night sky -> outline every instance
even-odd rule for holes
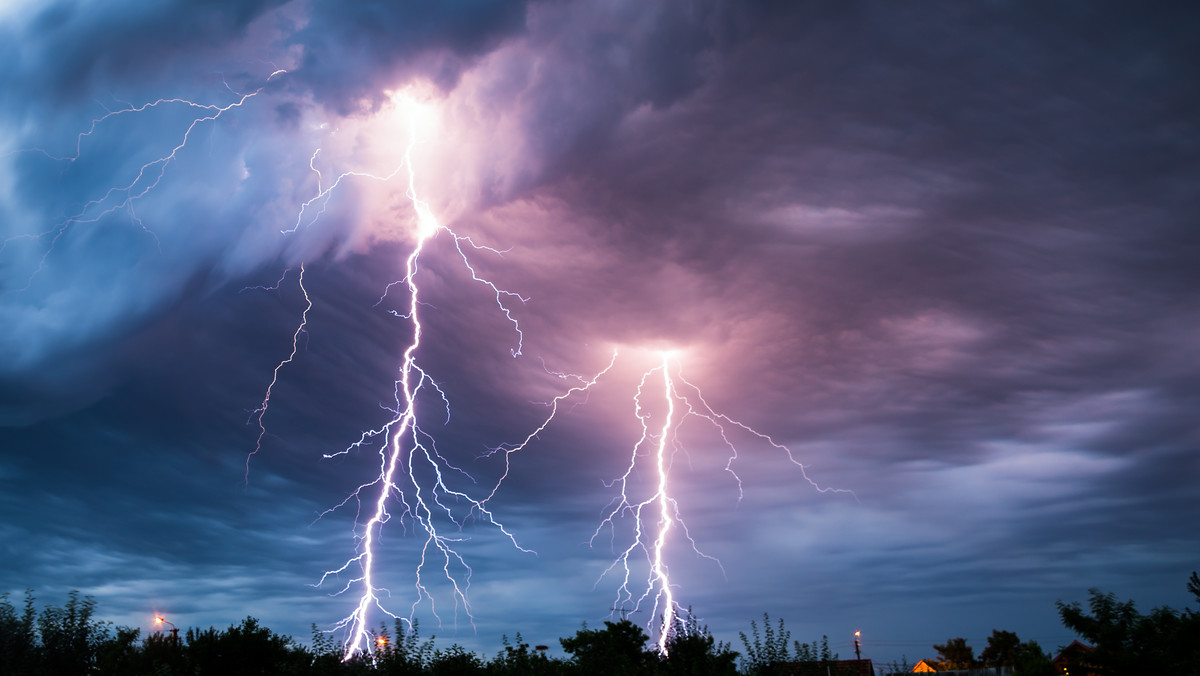
[[[564,399],[554,422],[518,454],[489,508],[527,554],[485,520],[469,517],[452,537],[469,566],[472,623],[435,567],[425,575],[434,599],[417,599],[413,572],[424,540],[397,500],[381,536],[378,569],[390,611],[419,618],[422,633],[493,655],[504,633],[547,644],[612,616],[620,578],[602,575],[631,536],[628,518],[598,532],[641,431],[633,395],[664,349],[712,408],[788,446],[804,471],[764,439],[733,429],[737,459],[709,421],[690,417],[670,443],[671,488],[698,549],[673,534],[667,559],[677,600],[728,641],[767,611],[807,642],[826,634],[844,659],[860,629],[866,658],[933,657],[932,643],[964,635],[978,651],[993,628],[1011,630],[1051,651],[1075,637],[1058,623],[1054,601],[1084,601],[1091,586],[1152,606],[1184,607],[1186,575],[1200,566],[1200,86],[1200,15],[1191,4],[950,2],[331,2],[26,2],[0,5],[0,587],[60,605],[71,588],[96,597],[102,618],[148,629],[156,611],[182,626],[229,626],[248,615],[303,640],[350,613],[358,598],[344,576],[311,586],[354,555],[355,500],[327,513],[380,470],[379,442],[342,451],[393,417],[395,381],[413,331],[401,277],[419,234],[403,161],[413,109],[426,111],[411,159],[415,188],[442,224],[486,249],[464,248],[476,274],[528,300],[504,296],[520,335],[443,231],[426,243],[418,263],[423,339],[416,359],[450,404],[426,389],[418,418],[454,471],[447,481],[472,499],[487,496],[505,469],[489,448],[522,440],[549,415],[547,403],[618,359],[589,392]],[[311,304],[294,358],[277,371],[259,453],[256,414],[305,312],[299,266]],[[651,378],[641,398],[654,433],[665,401]],[[641,465],[631,483],[649,486],[650,465]]]

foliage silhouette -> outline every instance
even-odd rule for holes
[[[768,613],[764,612],[762,637],[755,621],[751,621],[752,642],[744,632],[739,632],[739,636],[746,650],[743,660],[743,668],[746,673],[754,675],[767,673],[772,665],[788,661],[790,659],[788,642],[792,633],[785,628],[784,620],[780,617],[777,630],[772,627]]]
[[[964,637],[950,638],[945,644],[936,644],[932,646],[938,653],[941,669],[948,670],[971,669],[974,665],[974,653]]]
[[[1054,676],[1056,672],[1051,658],[1036,641],[1031,640],[1020,644],[1014,656],[1013,667],[1015,676]]]
[[[374,672],[394,676],[415,676],[426,673],[435,659],[434,643],[435,637],[422,641],[420,637],[419,625],[415,622],[408,628],[403,620],[397,619],[394,623],[394,635],[389,633],[385,625],[381,625],[376,637],[377,647],[372,658],[361,656],[356,659],[365,663],[373,662]],[[336,649],[338,655],[342,655],[342,648],[339,644]]]
[[[839,660],[838,654],[831,651],[828,644],[828,635],[823,635],[819,645],[817,641],[807,644],[798,642],[794,642],[794,660],[804,662],[830,662]]]
[[[69,592],[67,603],[63,607],[45,606],[40,614],[36,612],[32,590],[26,590],[23,610],[19,615],[9,601],[7,594],[0,595],[0,673],[16,676],[27,674],[57,674],[68,676],[94,673],[104,667],[100,658],[122,653],[120,641],[136,640],[136,633],[130,635],[128,630],[119,632],[114,637],[111,623],[92,620],[96,602],[90,597],[80,598],[77,591]]]
[[[1013,632],[1000,630],[993,630],[984,649],[979,656],[979,662],[986,667],[1010,667],[1014,664],[1020,645],[1020,640],[1017,634]]]
[[[1017,633],[1003,630],[993,630],[988,639],[987,644],[974,663],[975,667],[999,668],[1004,667],[1011,668],[1016,676],[1052,676],[1054,672],[1052,661],[1035,640],[1022,643]],[[942,646],[935,646],[947,661],[951,656],[957,664],[963,664],[970,656],[970,651],[964,639],[952,639]],[[949,654],[942,652],[944,648]]]
[[[751,620],[751,637],[740,631],[739,636],[747,652],[742,660],[742,672],[752,676],[777,673],[786,662],[812,662],[825,663],[837,661],[840,657],[829,649],[828,636],[823,636],[820,642],[804,643],[792,640],[790,648],[791,632],[787,630],[783,618],[779,619],[775,628],[771,626],[769,614],[763,613],[763,627],[761,635],[757,623]]]
[[[683,618],[676,616],[666,644],[668,658],[662,660],[658,673],[667,674],[671,676],[721,676],[737,674],[735,663],[739,653],[731,650],[728,643],[715,641],[707,626],[701,626],[690,608]]]
[[[506,635],[502,637],[502,643],[504,647],[488,665],[486,673],[492,676],[551,676],[564,673],[564,666],[559,660],[551,660],[541,651],[530,652],[528,643],[523,642],[522,636],[519,631],[515,636],[516,645],[512,644]]]
[[[7,593],[0,595],[0,673],[9,674],[17,674],[32,673],[38,660],[37,642],[35,630],[36,614],[33,591],[26,589],[23,611],[20,615],[9,601]]]
[[[584,625],[574,637],[559,639],[565,652],[573,655],[572,663],[577,673],[583,676],[637,676],[654,673],[658,660],[657,655],[644,647],[649,638],[642,628],[624,619],[616,623],[606,621],[604,629],[590,630]]]
[[[825,636],[820,642],[795,643],[781,618],[774,625],[764,612],[762,626],[752,620],[749,635],[740,633],[746,651],[737,670],[738,654],[712,636],[689,612],[676,619],[668,636],[666,657],[647,647],[648,636],[642,628],[626,620],[605,623],[602,629],[583,628],[560,642],[570,659],[552,658],[533,650],[517,633],[514,643],[503,637],[504,648],[491,661],[458,645],[436,650],[433,637],[422,639],[416,626],[397,621],[391,631],[382,624],[375,636],[379,641],[373,653],[344,660],[343,649],[330,634],[314,630],[309,648],[268,629],[252,616],[223,630],[189,628],[179,637],[157,633],[141,638],[139,630],[94,619],[95,601],[72,591],[63,607],[48,605],[38,612],[32,590],[26,590],[23,601],[14,606],[7,594],[0,594],[0,673],[4,676],[60,675],[65,676],[258,676],[264,674],[303,676],[591,676],[600,674],[615,676],[731,676],[738,673],[755,676],[796,669],[787,662],[836,661]],[[1063,623],[1096,647],[1077,655],[1074,672],[1092,672],[1103,676],[1134,673],[1165,673],[1200,676],[1200,612],[1162,607],[1140,615],[1133,603],[1091,589],[1088,605],[1056,603]],[[1048,656],[1035,641],[1021,642],[1015,633],[996,630],[979,658],[987,666],[1012,666],[1016,676],[1048,676],[1055,672]],[[934,646],[949,666],[970,666],[975,660],[964,638]],[[1200,576],[1193,572],[1186,587],[1200,603]]]
[[[1114,594],[1091,589],[1087,612],[1077,603],[1065,604],[1060,601],[1056,603],[1063,624],[1077,633],[1093,646],[1093,650],[1077,657],[1077,666],[1101,675],[1139,673],[1164,673],[1194,675],[1200,674],[1200,612],[1187,609],[1181,612],[1166,606],[1152,609],[1146,616],[1139,613],[1133,601],[1119,602]],[[1187,584],[1187,588],[1200,603],[1200,579],[1194,571]]]
[[[222,632],[212,628],[205,630],[188,629],[186,633],[186,662],[196,673],[217,674],[224,676],[266,676],[270,674],[290,675],[307,673],[312,659],[289,637],[275,634],[259,624],[257,619],[248,616],[240,625],[231,626]]]

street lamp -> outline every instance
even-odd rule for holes
[[[854,634],[855,637],[854,644],[856,656],[856,660],[861,661],[860,644],[861,630],[856,630]]]
[[[172,636],[172,640],[178,642],[178,628],[172,623],[168,621],[161,616],[157,616],[154,618],[156,624],[166,624],[170,626],[170,631]]]

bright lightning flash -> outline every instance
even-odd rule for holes
[[[671,492],[670,475],[675,455],[684,449],[679,437],[682,424],[693,417],[708,421],[730,452],[724,469],[733,477],[741,500],[743,485],[733,466],[739,452],[730,435],[735,428],[783,452],[791,463],[798,467],[802,478],[820,493],[846,493],[855,497],[853,491],[820,486],[812,480],[789,448],[749,426],[712,409],[698,387],[683,377],[675,351],[659,352],[659,363],[642,374],[633,399],[634,411],[641,427],[640,439],[633,445],[625,473],[609,485],[619,490],[589,542],[593,545],[605,529],[610,530],[615,543],[618,520],[631,517],[633,538],[601,576],[621,575],[613,609],[637,613],[648,606],[653,631],[658,651],[666,656],[670,637],[681,609],[676,599],[667,564],[667,551],[671,538],[684,538],[697,556],[710,560],[725,572],[718,560],[700,551],[680,512],[679,504]],[[486,505],[498,492],[511,464],[511,455],[525,449],[552,423],[567,398],[589,391],[601,377],[614,368],[618,355],[615,350],[609,363],[592,378],[556,373],[560,378],[578,380],[578,384],[552,400],[548,417],[520,442],[494,447],[488,455],[504,454],[505,471],[498,484],[480,504]],[[662,420],[656,424],[647,398],[654,392],[653,379],[659,379],[662,389]],[[652,475],[648,491],[638,495],[634,474]],[[635,583],[638,568],[647,570],[643,580]],[[627,603],[633,603],[633,609],[624,608]]]
[[[616,538],[617,520],[632,518],[633,539],[600,577],[617,574],[621,579],[613,608],[622,610],[627,603],[633,604],[632,612],[638,612],[648,605],[652,624],[657,616],[657,648],[664,656],[680,609],[670,577],[666,550],[671,539],[683,537],[695,554],[720,566],[720,561],[700,551],[681,515],[678,502],[672,494],[669,480],[675,454],[683,449],[679,436],[680,426],[691,417],[701,418],[711,424],[730,452],[724,469],[734,477],[741,497],[742,484],[732,465],[739,455],[729,435],[731,428],[738,428],[785,452],[789,460],[799,468],[803,478],[819,492],[853,493],[847,490],[822,487],[808,477],[803,465],[796,460],[790,449],[748,426],[713,410],[705,400],[699,388],[684,378],[671,352],[664,352],[659,364],[643,374],[633,399],[634,410],[642,431],[630,454],[625,473],[609,486],[617,488],[618,493],[591,539],[593,545],[607,527]],[[661,382],[663,402],[660,422],[653,424],[654,415],[646,401],[651,380],[656,378]],[[648,465],[653,480],[643,494],[638,495],[633,476]],[[635,582],[635,570],[643,567],[647,570],[643,582]]]
[[[460,607],[474,624],[468,597],[472,569],[455,548],[467,519],[483,520],[499,529],[519,551],[527,552],[487,507],[508,475],[511,455],[530,445],[558,413],[565,399],[588,390],[616,364],[617,352],[605,368],[590,379],[557,373],[580,382],[552,400],[549,417],[520,443],[497,446],[490,453],[504,455],[504,470],[495,487],[480,500],[452,487],[451,476],[476,481],[439,452],[433,434],[423,427],[425,400],[437,397],[436,407],[450,417],[449,398],[418,362],[423,332],[419,278],[421,254],[438,237],[448,238],[473,280],[489,288],[516,336],[512,356],[520,356],[524,337],[510,304],[528,300],[478,275],[467,251],[503,253],[460,235],[439,222],[429,203],[419,197],[413,151],[423,134],[438,121],[435,112],[404,93],[392,96],[397,111],[409,122],[408,141],[401,162],[387,175],[347,170],[328,183],[316,166],[319,148],[310,156],[309,167],[318,176],[316,195],[301,205],[294,225],[281,231],[286,235],[317,223],[336,189],[350,178],[387,183],[407,171],[406,196],[416,215],[415,245],[405,260],[403,277],[385,287],[380,303],[398,286],[407,291],[407,311],[391,313],[407,322],[413,335],[402,353],[388,422],[363,433],[355,443],[328,458],[374,445],[379,457],[378,473],[322,516],[354,503],[353,556],[321,576],[318,586],[333,577],[347,580],[337,594],[356,592],[359,598],[352,612],[333,627],[345,631],[344,657],[371,653],[379,643],[368,627],[373,611],[407,622],[426,599],[437,618],[431,575],[445,579],[456,613]],[[633,446],[625,473],[609,485],[619,491],[591,538],[593,544],[607,527],[615,540],[618,520],[633,519],[633,538],[601,576],[621,575],[615,607],[630,603],[660,619],[656,629],[658,650],[665,655],[679,609],[666,558],[671,542],[683,537],[698,556],[720,563],[699,550],[682,517],[670,481],[673,460],[682,447],[678,430],[692,417],[708,420],[730,451],[725,469],[743,489],[733,465],[739,454],[729,434],[735,428],[783,451],[808,483],[821,492],[853,492],[822,487],[809,478],[791,450],[763,433],[713,410],[697,387],[685,379],[671,353],[663,353],[659,364],[643,373],[633,399],[634,413],[641,426],[641,436]],[[264,91],[264,86],[240,95],[226,105],[201,104],[183,99],[163,99],[106,113],[77,135],[73,155],[59,157],[43,150],[26,149],[63,162],[75,162],[86,152],[87,140],[113,118],[171,107],[189,108],[195,113],[168,151],[145,163],[122,182],[86,202],[71,216],[40,233],[14,236],[0,243],[0,254],[15,240],[48,241],[26,287],[43,269],[56,244],[73,225],[95,223],[114,212],[127,211],[131,220],[151,234],[135,213],[135,204],[157,188],[199,125],[215,121]],[[396,515],[424,538],[415,572],[415,599],[406,618],[391,613],[382,600],[391,593],[378,582],[379,545],[385,525]],[[249,414],[259,431],[251,457],[261,450],[267,429],[264,423],[281,370],[297,357],[313,304],[304,281],[304,264],[299,265],[298,284],[307,304],[291,340],[291,353],[276,366],[260,406]],[[645,402],[661,381],[664,406],[654,408]],[[654,480],[641,487],[632,478],[646,468]],[[272,287],[252,287],[277,291],[287,273]],[[275,70],[266,82],[287,71]]]
[[[352,613],[334,625],[334,630],[345,630],[344,655],[347,660],[360,652],[369,654],[377,645],[368,625],[374,610],[409,623],[419,604],[427,599],[435,616],[438,610],[427,582],[429,571],[436,567],[450,588],[456,612],[460,606],[473,623],[467,592],[470,586],[471,568],[454,547],[467,518],[481,518],[496,527],[520,550],[528,553],[481,502],[450,486],[448,475],[460,475],[475,482],[464,470],[453,465],[438,451],[433,435],[422,428],[420,412],[423,392],[437,395],[448,422],[450,410],[446,395],[417,361],[424,330],[420,313],[422,305],[418,278],[420,260],[427,244],[440,235],[448,236],[473,280],[491,289],[497,305],[513,326],[516,337],[513,357],[520,355],[523,335],[506,301],[528,300],[477,275],[465,248],[501,253],[457,234],[439,222],[428,203],[419,197],[412,153],[430,116],[415,100],[403,96],[396,102],[410,121],[409,140],[401,166],[407,169],[407,195],[417,216],[416,244],[405,261],[404,276],[386,288],[384,298],[397,286],[405,287],[408,297],[407,313],[392,312],[409,323],[413,337],[403,352],[394,390],[393,416],[381,427],[365,432],[356,443],[329,458],[378,442],[379,473],[327,513],[354,502],[363,521],[356,518],[354,529],[355,554],[341,566],[325,572],[318,585],[333,577],[349,577],[339,593],[356,591],[359,598]],[[391,594],[377,582],[380,537],[397,508],[402,522],[409,522],[424,538],[415,572],[415,597],[408,617],[403,618],[386,609],[382,598]],[[304,205],[305,209],[324,196],[351,172],[346,173]],[[456,515],[452,506],[466,504],[466,515]],[[259,412],[266,410],[269,391]],[[392,177],[370,177],[386,181]]]

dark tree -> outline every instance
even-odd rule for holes
[[[1121,602],[1111,593],[1105,594],[1092,588],[1087,612],[1077,603],[1065,604],[1060,601],[1056,603],[1063,624],[1074,631],[1093,646],[1093,650],[1079,658],[1081,666],[1103,675],[1144,673],[1200,674],[1200,613],[1185,609],[1182,613],[1167,607],[1156,608],[1146,615],[1139,614],[1132,600]],[[1200,601],[1200,581],[1194,571],[1187,585],[1188,590]]]
[[[312,659],[288,636],[276,634],[252,617],[248,617],[240,624],[231,626],[224,631],[187,629],[185,658],[195,673],[216,674],[223,676],[262,676],[306,673]]]
[[[488,664],[486,673],[492,676],[549,676],[562,673],[562,663],[556,660],[550,660],[540,651],[530,651],[530,645],[524,642],[519,631],[516,635],[516,645],[511,644],[507,636],[502,636],[503,650]]]
[[[658,661],[656,654],[645,649],[648,637],[642,629],[628,620],[616,622],[606,622],[603,630],[589,630],[584,626],[574,637],[559,639],[564,651],[573,655],[572,664],[578,669],[578,673],[587,676],[629,676],[653,673]]]
[[[979,656],[979,662],[986,667],[1012,667],[1020,644],[1020,640],[1016,633],[1000,630],[994,630],[988,640],[987,644]]]
[[[768,613],[763,614],[764,623],[761,637],[756,621],[751,621],[752,642],[744,632],[739,632],[739,636],[746,650],[743,660],[743,666],[747,674],[764,674],[774,665],[789,661],[789,642],[791,634],[785,627],[784,620],[780,617],[777,629],[772,628]]]
[[[675,676],[731,676],[737,673],[736,664],[738,653],[731,650],[728,643],[716,642],[706,626],[701,626],[690,610],[684,618],[676,617],[666,644],[667,655],[660,665],[659,673]]]
[[[444,650],[435,651],[428,672],[431,676],[471,676],[483,673],[483,663],[479,657],[472,652],[467,651],[459,645],[455,644]]]
[[[839,660],[838,654],[831,651],[828,644],[828,635],[823,635],[820,642],[814,641],[811,643],[802,643],[798,641],[794,642],[795,654],[795,660],[805,662],[830,662]]]
[[[311,673],[315,676],[337,676],[341,674],[350,673],[355,665],[343,665],[341,647],[333,639],[331,635],[318,629],[315,623],[311,625],[312,639],[308,652],[311,660]]]
[[[37,615],[34,605],[34,598],[32,590],[26,590],[22,613],[18,613],[8,599],[8,593],[0,595],[0,674],[31,674],[35,672],[40,652],[35,630],[35,624]]]
[[[1032,640],[1019,644],[1013,659],[1013,667],[1015,676],[1055,676],[1055,670],[1051,658],[1040,646],[1037,642]]]
[[[130,673],[145,674],[174,674],[185,673],[188,667],[183,642],[175,637],[158,633],[148,635],[143,641],[139,653],[138,663],[140,667]]]
[[[8,600],[7,595],[0,595],[0,674],[7,676],[53,674],[66,676],[90,674],[134,674],[140,671],[141,653],[137,644],[139,630],[124,627],[115,627],[110,623],[93,619],[95,603],[91,597],[80,597],[77,591],[69,592],[68,602],[63,607],[47,606],[37,613],[32,590],[26,590],[22,613],[18,613]]]
[[[385,626],[381,626],[377,635],[378,645],[372,660],[368,662],[365,658],[360,658],[363,662],[372,663],[375,668],[375,673],[391,676],[417,676],[425,673],[434,658],[434,637],[421,641],[418,624],[414,621],[410,627],[402,620],[397,619],[394,624],[394,639],[389,634]]]
[[[141,653],[138,646],[140,634],[140,629],[121,626],[115,628],[115,634],[100,644],[97,653],[95,673],[109,675],[135,674],[141,665]]]
[[[973,650],[967,643],[966,639],[961,637],[948,640],[946,644],[932,646],[939,654],[939,662],[943,668],[948,670],[969,669],[974,665],[974,655]]]
[[[42,668],[44,672],[64,675],[87,674],[95,667],[101,645],[110,638],[111,629],[109,623],[92,621],[96,601],[91,597],[84,597],[81,601],[77,591],[71,591],[64,607],[46,606],[38,617],[37,628],[42,650]]]

